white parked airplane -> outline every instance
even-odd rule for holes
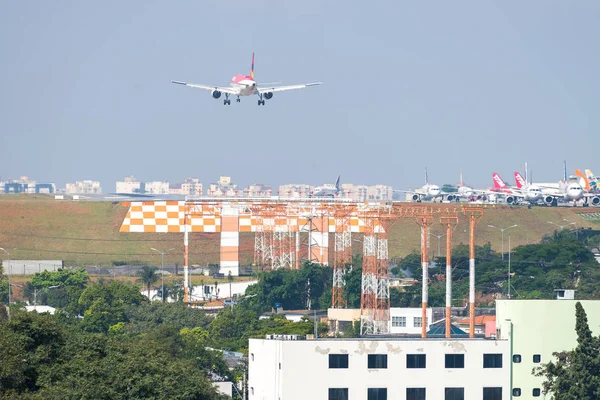
[[[427,167],[425,170],[425,185],[413,191],[397,190],[393,191],[401,192],[409,194],[412,201],[421,202],[425,199],[433,199],[434,200],[439,197],[443,200],[444,195],[438,185],[430,184],[429,185],[428,178]]]
[[[230,82],[230,87],[213,86],[201,85],[178,81],[170,81],[173,83],[206,90],[211,92],[212,98],[219,99],[223,93],[225,96],[224,105],[230,105],[231,103],[229,96],[237,96],[236,102],[240,102],[240,96],[250,96],[255,95],[259,96],[258,105],[265,105],[265,99],[270,100],[275,92],[285,91],[289,90],[302,89],[307,87],[320,85],[321,82],[303,84],[286,86],[271,86],[273,83],[258,84],[254,79],[254,52],[252,58],[251,70],[249,76],[238,74],[234,75]]]
[[[338,196],[341,191],[339,184],[340,180],[340,175],[338,175],[334,185],[333,187],[329,185],[316,187],[313,191],[312,196],[315,197],[334,197]]]

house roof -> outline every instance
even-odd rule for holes
[[[474,321],[475,325],[483,325],[487,322],[496,321],[496,316],[494,315],[482,315],[474,317]],[[468,324],[470,320],[467,318],[465,319],[463,319],[456,321],[456,323],[461,324]]]

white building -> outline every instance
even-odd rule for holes
[[[356,185],[347,183],[340,185],[343,193],[343,197],[349,198],[353,200],[362,202],[367,201],[391,201],[392,199],[393,191],[391,186],[381,185],[374,185],[370,186],[364,185]]]
[[[315,187],[310,185],[304,184],[288,184],[286,185],[280,185],[278,189],[278,196],[281,198],[309,198],[312,193]]]
[[[123,179],[125,180],[121,182],[116,182],[116,193],[139,193],[141,188],[141,182],[137,181],[134,176],[130,176]]]
[[[262,184],[254,184],[249,186],[243,191],[244,197],[251,198],[268,198],[272,196],[272,191],[271,186]]]
[[[67,183],[65,192],[69,194],[98,194],[102,193],[102,189],[99,181],[83,180],[85,181],[77,181],[74,183]]]
[[[384,337],[376,338],[299,340],[249,339],[249,400],[339,399],[350,400],[404,400],[408,399],[449,400],[509,400],[510,383],[509,340],[463,339],[404,339]]]
[[[144,193],[153,194],[169,194],[169,182],[167,181],[153,181],[151,182],[144,182],[143,185],[143,191]]]
[[[203,192],[203,187],[202,183],[200,183],[198,178],[186,178],[183,183],[171,184],[169,186],[169,194],[178,195],[185,195],[202,196]]]
[[[422,330],[422,308],[398,308],[392,307],[390,310],[390,321],[389,332],[392,334],[421,334]],[[360,321],[360,309],[353,309],[331,308],[328,311],[328,320],[330,324],[330,330],[335,333],[342,332],[354,321]],[[426,312],[427,316],[427,332],[430,328],[432,323],[432,309],[428,308]]]
[[[553,359],[552,353],[574,349],[577,345],[575,306],[578,300],[496,300],[496,319],[497,339],[512,339],[512,353],[508,359],[512,359],[513,383],[513,396],[521,400],[529,400],[548,399],[541,392],[543,378],[536,377],[531,373],[534,368]],[[594,336],[600,335],[600,300],[580,300],[582,305],[586,312],[589,326]]]
[[[227,176],[220,176],[218,183],[213,183],[209,185],[209,189],[207,195],[210,197],[240,197],[244,193],[239,190],[237,184],[233,184],[231,181],[231,177]]]

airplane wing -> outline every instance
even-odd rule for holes
[[[225,93],[236,95],[239,93],[233,89],[234,88],[228,87],[210,86],[195,84],[172,80],[171,83],[187,86],[194,88],[205,89],[203,90],[211,91],[216,90]]]
[[[304,84],[296,85],[284,86],[262,87],[258,87],[257,90],[259,93],[274,92],[286,91],[291,90],[302,89],[313,86],[317,86],[322,84],[322,82],[317,82],[313,83]]]

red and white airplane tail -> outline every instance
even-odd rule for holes
[[[521,189],[527,186],[527,184],[526,182],[519,172],[515,172],[514,175],[516,183],[517,188]]]
[[[492,175],[492,176],[494,183],[494,188],[499,189],[504,189],[508,188],[506,184],[502,179],[499,174],[498,174],[494,172]]]

